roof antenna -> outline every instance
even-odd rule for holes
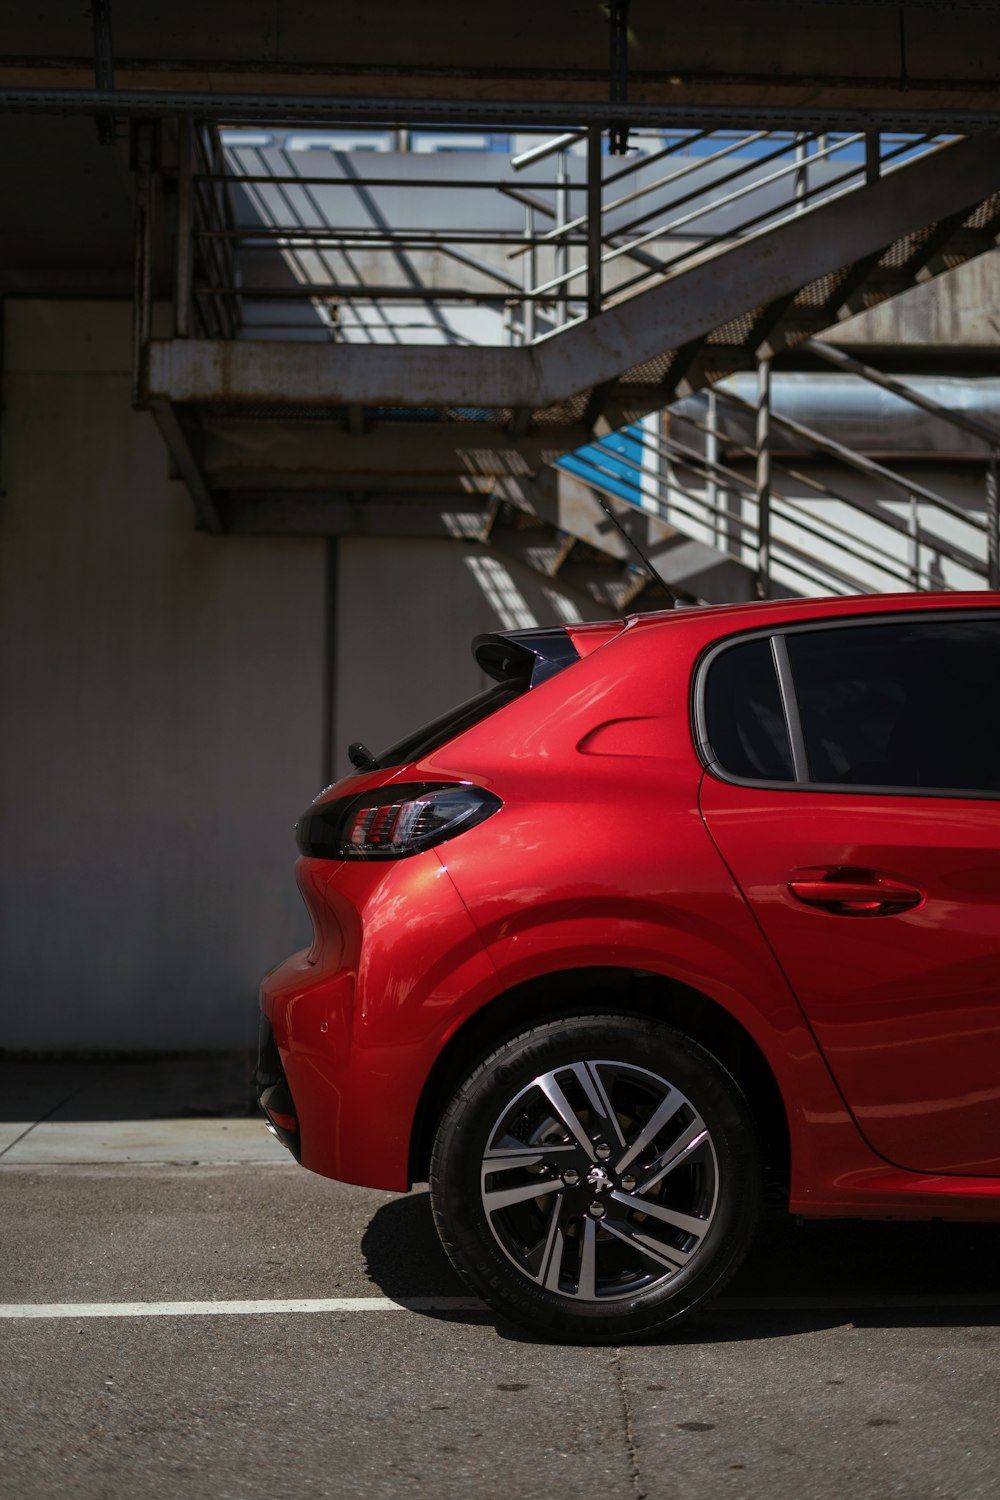
[[[680,602],[679,596],[656,570],[646,554],[622,523],[614,511],[601,494],[595,490],[594,497],[621,535],[638,556],[641,562],[653,581],[661,585],[668,595],[669,608],[676,608]]]

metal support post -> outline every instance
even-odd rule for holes
[[[877,182],[881,175],[881,150],[880,131],[866,131],[865,136],[865,170],[866,184],[871,184]]]
[[[795,138],[795,154],[796,170],[794,176],[794,189],[795,211],[800,212],[804,209],[808,194],[809,172],[809,136],[799,131]]]
[[[758,517],[756,594],[758,598],[766,599],[770,596],[771,546],[770,528],[771,516],[771,359],[758,357],[757,368],[756,449],[756,466],[755,483]]]
[[[566,150],[561,150],[558,156],[558,162],[556,200],[556,230],[563,230],[569,219],[569,170]],[[565,279],[569,271],[569,244],[564,234],[557,241],[555,261],[556,277]],[[566,302],[562,301],[558,305],[556,320],[560,324],[566,322],[568,309]]]
[[[709,512],[712,543],[718,549],[722,539],[718,509],[719,493],[716,472],[719,457],[717,421],[718,417],[718,399],[715,389],[710,386],[707,393],[707,423],[704,448],[706,465],[705,496]]]
[[[178,172],[177,229],[174,304],[174,337],[187,338],[191,333],[194,227],[193,175],[194,157],[193,123],[189,116],[180,120],[178,136]]]
[[[144,357],[151,337],[151,270],[153,203],[153,145],[154,125],[142,122],[133,129],[133,163],[136,176],[136,191],[134,237],[133,322],[132,364],[133,382],[133,404],[138,405],[142,394]]]
[[[522,331],[523,343],[532,344],[537,336],[537,304],[529,294],[538,282],[538,256],[535,241],[535,209],[528,204],[525,211],[525,235],[530,247],[524,259],[523,282],[525,296],[522,302]]]
[[[612,106],[623,106],[627,103],[628,83],[628,40],[629,0],[608,0],[607,13],[610,26],[610,53],[609,64],[610,86],[610,101]],[[629,127],[626,120],[620,116],[612,120],[609,135],[609,147],[612,155],[626,155],[628,148]]]
[[[1000,472],[998,472],[998,449],[992,448],[990,452],[986,478],[986,504],[988,529],[987,538],[988,560],[988,585],[991,590],[1000,589]]]
[[[602,310],[602,132],[596,125],[588,128],[587,145],[587,317],[593,317]]]
[[[114,65],[111,20],[111,0],[92,0],[91,8],[94,46],[95,86],[98,91],[110,93],[114,90]],[[98,139],[101,144],[114,144],[116,131],[114,114],[101,110],[96,116]]]
[[[909,500],[908,522],[911,547],[910,571],[910,581],[914,591],[920,591],[922,587],[921,576],[921,558],[919,524],[919,512],[917,496],[911,493]]]

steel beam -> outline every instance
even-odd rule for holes
[[[152,414],[163,437],[178,474],[186,485],[194,505],[199,529],[221,535],[226,529],[223,518],[201,470],[198,453],[199,434],[191,429],[190,419],[179,415],[168,401],[157,401],[151,405]]]
[[[539,407],[547,402],[536,367],[536,348],[364,345],[244,340],[237,341],[193,340],[184,341],[154,340],[149,344],[147,397],[188,402],[227,402],[280,407],[287,403],[316,407],[348,405],[409,407],[428,406]]]
[[[161,118],[185,115],[233,124],[392,125],[403,119],[410,125],[473,125],[512,130],[566,125],[568,120],[583,126],[607,126],[612,111],[606,99],[377,97],[342,95],[151,88],[96,89],[17,85],[0,87],[0,112],[92,114],[113,110],[121,118]],[[661,127],[667,112],[672,127],[700,129],[804,129],[819,132],[861,131],[959,133],[995,129],[1000,123],[1000,109],[993,86],[983,87],[974,104],[967,99],[974,89],[955,90],[960,102],[942,107],[939,94],[921,104],[912,89],[906,104],[816,106],[803,101],[800,94],[786,104],[651,102],[633,100],[626,109],[630,127]],[[889,93],[887,82],[875,80],[885,94]]]

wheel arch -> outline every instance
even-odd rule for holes
[[[432,1146],[440,1118],[459,1083],[478,1063],[505,1042],[534,1026],[578,1015],[613,1013],[666,1022],[699,1043],[728,1071],[744,1095],[757,1126],[767,1198],[787,1205],[790,1174],[790,1134],[784,1099],[772,1069],[756,1041],[730,1012],[699,990],[664,975],[628,968],[586,967],[555,972],[514,985],[477,1010],[450,1037],[426,1079],[414,1117],[409,1154],[409,1182],[426,1180]]]

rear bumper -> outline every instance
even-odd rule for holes
[[[321,861],[300,861],[299,877],[318,931],[312,949],[295,954],[264,977],[260,995],[266,1042],[258,1072],[259,1099],[278,1135],[306,1168],[328,1177],[363,1186],[399,1191],[409,1188],[411,1138],[424,1086],[444,1043],[463,1020],[496,992],[496,974],[467,912],[435,853],[398,863],[336,867]]]
[[[264,1014],[260,1016],[257,1069],[254,1076],[258,1103],[273,1134],[292,1154],[296,1160],[300,1160],[300,1146],[298,1120],[294,1103],[274,1039],[273,1029]]]

